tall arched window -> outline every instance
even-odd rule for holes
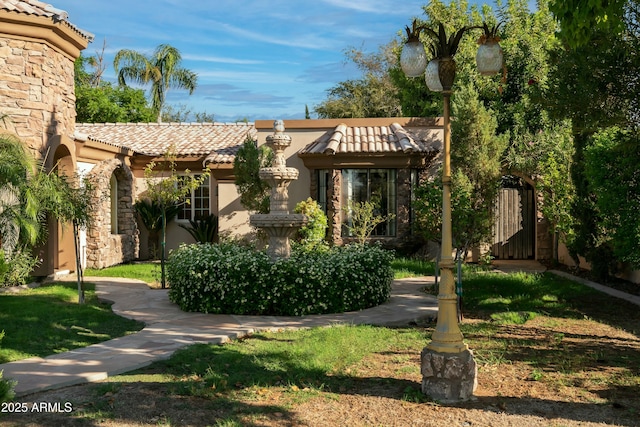
[[[118,183],[115,174],[112,174],[110,178],[110,208],[111,234],[118,234]]]

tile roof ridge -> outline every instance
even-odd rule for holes
[[[402,127],[399,123],[395,122],[389,126],[397,138],[399,145],[404,153],[409,153],[420,149],[418,146],[409,132]]]
[[[344,123],[339,123],[334,129],[333,133],[331,133],[328,139],[327,143],[323,152],[326,154],[334,155],[336,152],[342,140],[346,133],[348,126]]]

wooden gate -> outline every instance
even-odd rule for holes
[[[535,257],[535,217],[534,192],[530,185],[526,185],[513,188],[500,188],[495,208],[496,216],[494,224],[494,237],[492,247],[492,256],[498,259],[531,259]]]

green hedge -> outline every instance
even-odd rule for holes
[[[391,263],[394,254],[377,246],[349,245],[315,253],[293,250],[290,258],[272,262],[264,252],[226,243],[222,244],[201,244],[183,245],[172,253],[167,264],[167,277],[170,285],[169,299],[186,311],[196,311],[205,313],[291,315],[297,316],[310,314],[333,313],[358,310],[378,305],[389,299],[393,274]]]

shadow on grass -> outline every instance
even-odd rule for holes
[[[342,384],[330,392],[326,390],[291,391],[292,387],[268,391],[261,395],[259,390],[245,390],[238,388],[232,392],[213,392],[206,396],[200,396],[202,386],[199,381],[185,380],[166,383],[113,383],[113,389],[107,392],[101,391],[93,384],[93,393],[73,402],[74,410],[73,414],[30,414],[26,417],[10,416],[0,422],[27,421],[36,425],[72,425],[95,426],[104,425],[106,419],[121,424],[138,424],[208,426],[212,425],[247,426],[269,425],[288,426],[306,425],[300,414],[296,412],[296,406],[315,399],[338,402],[346,395],[394,399],[398,402],[393,409],[399,419],[416,417],[424,419],[435,411],[443,415],[455,409],[463,409],[502,413],[506,416],[526,416],[537,417],[562,424],[564,420],[633,427],[637,425],[638,408],[629,406],[625,403],[604,404],[567,402],[529,397],[520,398],[504,397],[480,397],[473,401],[450,405],[439,405],[424,401],[419,390],[419,385],[412,381],[373,377],[355,379],[337,377],[326,380]],[[332,414],[318,413],[315,419],[330,418]],[[331,409],[325,405],[321,405],[325,411]],[[637,388],[628,393],[638,393]],[[328,421],[325,425],[337,425]],[[309,410],[315,406],[311,405],[304,410]]]
[[[589,319],[621,329],[640,337],[640,311],[637,306],[629,302],[603,293],[576,282],[549,273],[539,274],[527,274],[515,273],[507,275],[493,273],[474,275],[463,280],[464,294],[464,313],[472,312],[475,317],[489,319],[490,315],[502,312],[532,312],[553,317],[571,319]]]
[[[226,346],[195,345],[178,353],[172,358],[135,372],[115,378],[112,383],[91,386],[95,391],[75,415],[89,421],[102,416],[122,422],[162,421],[170,425],[180,425],[187,418],[190,425],[262,425],[266,422],[284,426],[301,425],[296,407],[314,399],[339,401],[344,396],[385,398],[397,401],[394,409],[415,416],[427,411],[445,411],[455,408],[503,413],[507,415],[540,417],[561,424],[563,420],[635,427],[640,407],[636,398],[640,390],[638,385],[610,385],[597,392],[607,403],[569,402],[531,397],[512,398],[498,395],[480,397],[473,401],[452,405],[436,405],[421,394],[419,381],[391,377],[392,373],[380,372],[380,376],[353,375],[343,372],[327,372],[322,368],[307,365],[308,355],[292,353],[285,348],[278,351],[244,354]],[[536,362],[536,367],[546,373],[576,369],[609,371],[628,367],[625,363],[637,359],[637,349],[629,348],[624,341],[598,341],[595,336],[584,334],[553,336],[546,330],[531,329],[525,333],[513,325],[499,330],[490,340],[506,345],[505,358],[515,361]],[[398,348],[377,352],[374,356],[396,359],[399,369],[405,357],[408,365],[419,365],[416,348]],[[581,365],[571,366],[563,364],[568,353],[585,355]],[[259,340],[280,341],[286,347],[290,341],[257,336]],[[482,347],[482,341],[470,334],[471,345]],[[535,350],[540,347],[549,346],[548,340],[554,340],[550,350]],[[517,337],[507,340],[500,337],[500,333]],[[482,359],[483,349],[479,348],[474,352]],[[159,375],[167,380],[162,382],[152,380]],[[609,348],[604,352],[597,342]],[[244,340],[249,343],[256,338],[251,337]],[[143,381],[147,375],[152,381]],[[636,368],[632,374],[639,375]]]
[[[121,317],[113,313],[110,304],[100,301],[94,291],[95,286],[90,283],[85,283],[86,297],[86,304],[78,304],[77,297],[76,283],[56,282],[56,283],[12,294],[0,294],[0,331],[4,329],[5,335],[0,343],[0,364],[33,356],[43,357],[87,346],[133,333],[142,329],[144,325],[140,322]]]

